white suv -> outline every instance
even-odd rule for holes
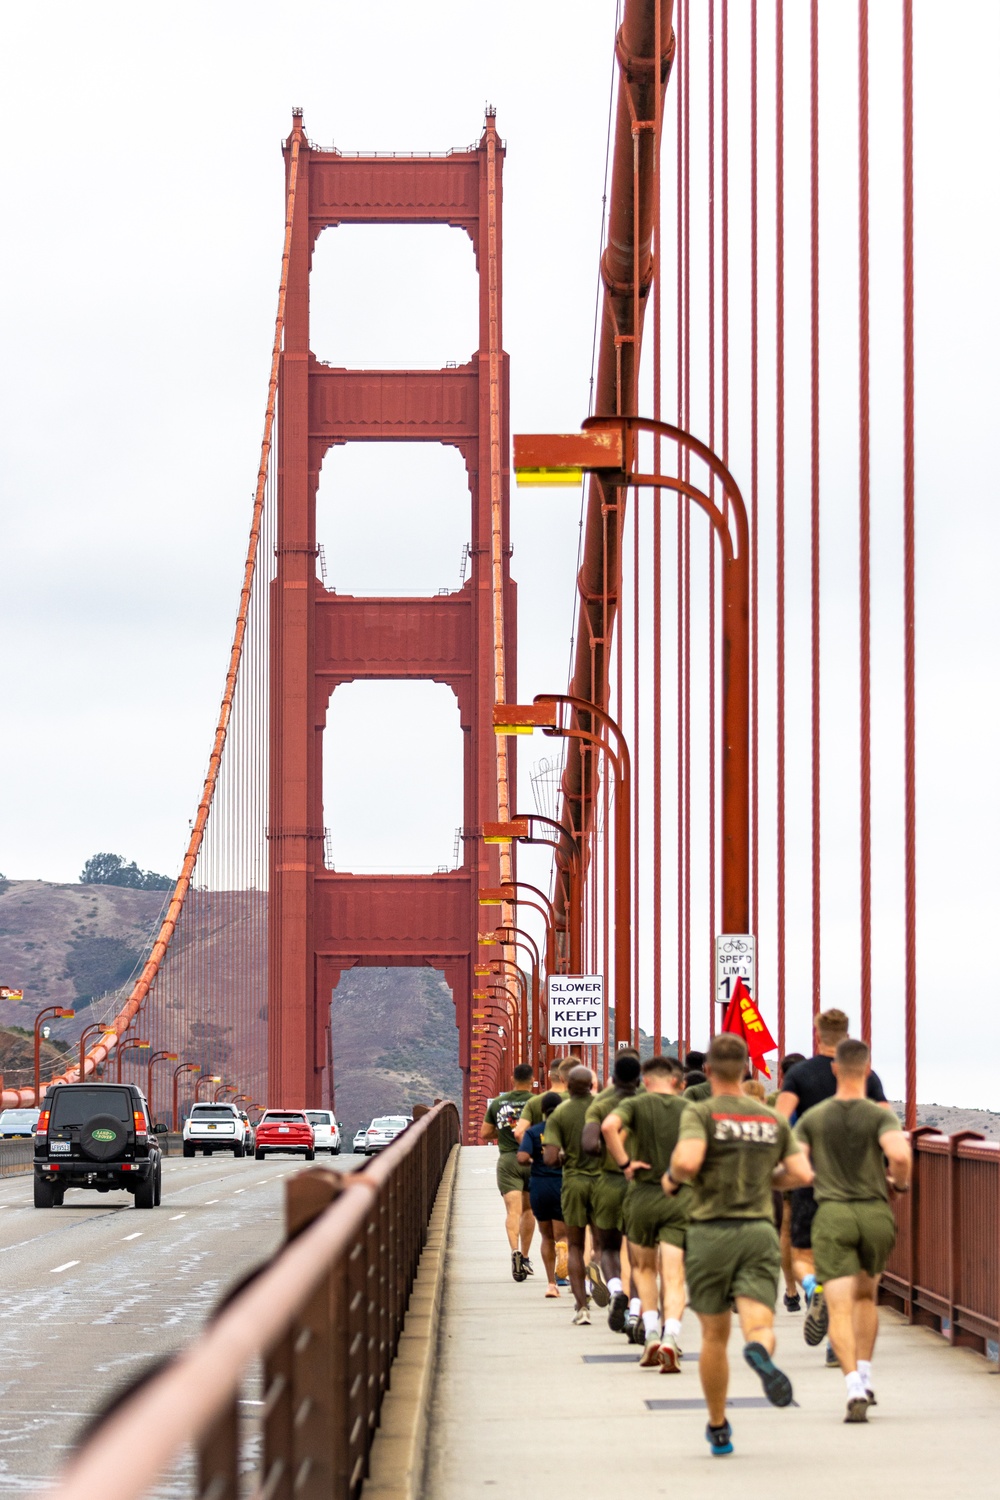
[[[242,1158],[248,1153],[247,1126],[235,1105],[227,1103],[195,1103],[184,1123],[182,1133],[182,1148],[184,1157],[194,1157],[199,1149],[208,1157],[216,1150],[231,1150],[235,1158]]]
[[[316,1153],[325,1150],[334,1155],[340,1154],[341,1148],[341,1137],[339,1125],[333,1112],[328,1110],[307,1109],[306,1114],[313,1129]]]

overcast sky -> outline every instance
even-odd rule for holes
[[[3,703],[1,867],[9,877],[72,880],[96,849],[110,849],[157,870],[177,870],[194,813],[229,651],[262,419],[282,229],[282,140],[299,105],[310,137],[345,149],[441,150],[477,140],[487,101],[509,146],[505,173],[505,344],[512,358],[512,429],[572,430],[586,414],[615,0],[508,0],[501,8],[428,0],[375,6],[214,1],[7,8],[1,83]],[[993,843],[998,798],[995,610],[996,210],[991,201],[999,123],[993,64],[1000,44],[1000,12],[991,0],[917,1],[919,775],[920,773],[921,1097],[1000,1108],[992,967],[986,961],[999,894]],[[844,9],[824,1],[824,921],[827,1001],[857,1013],[856,409],[853,382],[853,15],[845,52],[833,40]],[[901,1088],[897,6],[873,6],[873,456],[877,1052],[891,1089]],[[475,345],[474,262],[467,236],[448,230],[341,229],[323,236],[314,268],[314,352],[341,365],[434,365],[471,355]],[[367,684],[340,690],[330,718],[342,747],[336,763],[328,755],[327,815],[339,867],[428,868],[450,862],[456,824],[457,715],[445,689],[416,685],[401,709],[420,730],[411,746],[423,793],[415,806],[388,729],[402,702]],[[336,452],[323,469],[318,519],[331,584],[357,593],[456,587],[469,512],[454,452]],[[788,7],[790,1045],[806,1046],[808,991],[808,495],[804,419],[802,105],[806,7]],[[564,493],[514,496],[513,569],[520,589],[520,697],[567,681],[579,499]],[[744,337],[745,98],[734,81],[734,338]],[[773,860],[767,838],[762,859],[762,1008],[773,1007]],[[732,465],[744,484],[748,462],[745,371],[734,365]],[[704,193],[698,120],[693,128],[695,245]],[[773,576],[773,537],[765,516],[762,589]],[[745,7],[732,6],[734,59],[745,42]],[[764,681],[761,713],[766,755],[774,696]],[[761,12],[763,74],[771,57],[770,6]],[[519,746],[524,778],[549,745]],[[772,368],[763,354],[762,409],[769,422]],[[773,470],[767,427],[762,437],[762,493]],[[770,774],[761,782],[763,819],[774,821]],[[762,649],[770,650],[773,612],[762,603]]]

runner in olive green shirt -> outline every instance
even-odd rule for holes
[[[583,1150],[597,1158],[600,1168],[591,1222],[594,1242],[595,1260],[588,1269],[596,1302],[603,1306],[605,1295],[609,1304],[608,1325],[615,1332],[624,1332],[629,1300],[623,1286],[621,1271],[621,1247],[623,1224],[623,1206],[627,1183],[620,1166],[607,1150],[601,1131],[603,1121],[619,1101],[634,1094],[639,1086],[641,1071],[638,1053],[624,1049],[615,1056],[612,1084],[597,1095],[588,1107],[582,1139]]]
[[[672,1196],[665,1195],[660,1185],[678,1138],[681,1118],[686,1106],[679,1092],[683,1085],[683,1068],[675,1058],[658,1056],[647,1059],[642,1068],[645,1092],[620,1101],[607,1116],[603,1128],[607,1148],[624,1170],[628,1181],[624,1211],[634,1286],[640,1294],[644,1337],[640,1366],[681,1373],[680,1333],[685,1301],[684,1251],[689,1187]],[[657,1272],[660,1276],[665,1321],[661,1330]]]
[[[514,1127],[515,1138],[519,1144],[526,1130],[543,1119],[541,1100],[547,1090],[543,1090],[539,1093],[533,1095],[527,1100]],[[566,1059],[558,1059],[549,1066],[549,1091],[558,1093],[565,1096],[566,1092],[565,1074],[574,1066],[580,1066],[581,1059],[573,1057]]]
[[[846,1038],[837,1045],[832,1067],[837,1081],[837,1093],[806,1111],[796,1126],[796,1135],[812,1163],[817,1207],[812,1226],[812,1248],[829,1315],[829,1336],[847,1383],[847,1423],[867,1422],[867,1408],[875,1404],[871,1366],[878,1329],[877,1286],[896,1239],[895,1219],[888,1202],[890,1182],[898,1193],[908,1190],[911,1163],[910,1146],[895,1114],[866,1097],[870,1062],[870,1050],[864,1042]],[[886,1178],[886,1160],[892,1177]]]
[[[686,1106],[668,1173],[663,1178],[664,1192],[673,1193],[686,1181],[693,1185],[691,1220],[687,1235],[686,1268],[691,1305],[701,1322],[702,1338],[699,1369],[710,1420],[706,1433],[713,1456],[732,1453],[732,1433],[726,1417],[729,1337],[734,1302],[745,1340],[743,1357],[760,1377],[768,1400],[780,1407],[792,1403],[792,1388],[787,1376],[774,1365],[774,1309],[780,1275],[780,1249],[772,1217],[771,1191],[809,1184],[813,1173],[792,1135],[788,1122],[766,1105],[740,1092],[749,1056],[742,1037],[723,1032],[712,1040],[705,1065],[713,1097]]]
[[[530,1166],[522,1166],[517,1159],[518,1146],[513,1128],[526,1101],[531,1098],[532,1068],[529,1064],[521,1064],[514,1068],[514,1089],[499,1095],[489,1102],[480,1134],[480,1140],[485,1143],[495,1140],[499,1148],[496,1172],[497,1184],[504,1201],[506,1212],[506,1230],[511,1252],[512,1277],[515,1281],[522,1282],[534,1272],[528,1256],[534,1231],[534,1219],[530,1209],[529,1186]]]
[[[563,1165],[563,1178],[561,1200],[563,1221],[566,1225],[569,1244],[569,1274],[575,1302],[574,1325],[590,1325],[590,1316],[585,1281],[584,1250],[587,1223],[591,1222],[593,1194],[600,1174],[597,1160],[583,1151],[582,1136],[587,1110],[591,1102],[594,1076],[590,1069],[579,1066],[570,1070],[567,1080],[569,1097],[548,1116],[543,1137],[543,1152],[546,1165]]]

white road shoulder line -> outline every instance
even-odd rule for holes
[[[57,1274],[81,1263],[79,1260],[71,1260],[51,1269],[50,1274]]]
[[[123,1241],[128,1241],[133,1240],[141,1236],[143,1232],[138,1231],[123,1237]]]
[[[186,1216],[185,1213],[180,1213],[169,1217],[172,1221],[181,1219]]]
[[[206,1206],[211,1205],[209,1204],[214,1204],[220,1201],[219,1199],[215,1199],[211,1200],[206,1200]]]

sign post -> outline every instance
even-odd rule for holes
[[[725,1009],[731,1001],[735,984],[738,978],[742,979],[749,996],[756,1002],[756,940],[753,934],[721,934],[715,938],[715,1000]]]
[[[548,1042],[550,1047],[603,1046],[605,1042],[604,1015],[604,975],[548,975],[547,980]]]

